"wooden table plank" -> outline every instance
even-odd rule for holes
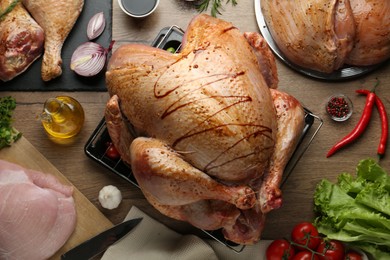
[[[369,157],[376,157],[376,150],[380,135],[380,119],[376,112],[373,113],[372,120],[364,136],[352,145],[330,158],[325,157],[328,149],[355,126],[364,107],[364,99],[353,92],[360,87],[371,88],[377,78],[382,81],[376,93],[381,96],[386,107],[390,108],[390,63],[373,72],[358,79],[342,82],[331,82],[321,81],[306,77],[292,70],[278,60],[277,64],[280,83],[279,88],[293,95],[314,113],[324,119],[324,125],[299,163],[283,188],[284,204],[281,208],[270,213],[267,218],[264,234],[264,238],[272,239],[288,236],[294,224],[305,220],[310,220],[313,216],[312,205],[315,186],[324,177],[334,181],[338,174],[344,171],[353,172],[359,160]],[[25,137],[97,207],[114,223],[122,221],[131,206],[135,205],[169,226],[181,232],[194,231],[188,225],[170,220],[160,214],[148,204],[139,190],[110,172],[85,156],[83,149],[85,144],[102,117],[105,104],[108,99],[107,93],[74,92],[66,93],[53,92],[45,93],[2,92],[0,95],[13,95],[18,103],[15,113],[15,126],[24,133]],[[116,46],[128,42],[150,44],[163,27],[175,25],[185,29],[190,19],[198,13],[191,3],[174,0],[161,0],[158,8],[152,16],[144,19],[134,19],[123,14],[114,0],[113,11],[113,39],[117,41]],[[83,130],[73,143],[66,145],[60,145],[52,142],[45,134],[37,117],[42,109],[46,98],[60,94],[68,94],[78,99],[86,111],[86,120]],[[242,31],[259,31],[254,14],[254,1],[238,1],[237,7],[225,6],[220,18],[233,22]],[[348,122],[338,123],[329,120],[324,109],[326,99],[332,94],[341,92],[351,97],[354,107],[354,114]],[[109,184],[116,185],[123,193],[124,199],[119,208],[111,211],[102,209],[97,200],[98,192],[103,186]],[[381,162],[382,166],[390,171],[390,160],[388,154]]]

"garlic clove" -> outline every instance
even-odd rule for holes
[[[89,40],[91,40],[95,39],[101,35],[105,28],[105,23],[106,25],[104,14],[103,12],[98,12],[100,13],[96,13],[89,21],[87,27],[87,36]]]

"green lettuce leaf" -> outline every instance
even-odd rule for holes
[[[371,254],[376,259],[383,259],[383,255],[390,259],[390,194],[389,189],[390,185],[390,177],[382,167],[372,159],[367,159],[359,162],[356,171],[356,177],[348,173],[342,173],[338,176],[337,183],[332,183],[328,180],[324,179],[317,185],[314,197],[314,203],[317,216],[314,222],[320,232],[330,238],[352,244]]]

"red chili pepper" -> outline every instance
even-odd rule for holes
[[[381,99],[377,96],[376,95],[375,102],[375,103],[379,113],[381,121],[381,135],[380,142],[378,146],[377,152],[380,157],[383,157],[385,153],[387,141],[388,139],[388,118],[386,110],[384,105]],[[371,91],[364,89],[360,89],[355,91],[360,94],[368,95]]]
[[[352,131],[341,140],[332,147],[327,154],[327,157],[330,157],[340,149],[351,143],[359,137],[364,131],[369,123],[372,112],[373,106],[375,102],[375,97],[376,97],[375,93],[371,92],[367,94],[366,103],[361,117],[358,123]]]

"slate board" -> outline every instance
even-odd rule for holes
[[[93,15],[103,10],[106,21],[106,26],[103,34],[93,41],[98,43],[107,48],[111,42],[112,36],[112,0],[85,0],[83,10],[76,23],[65,42],[62,51],[62,57],[63,61],[62,68],[63,71],[61,76],[48,82],[44,82],[41,78],[41,68],[42,56],[37,60],[22,74],[7,82],[0,81],[0,91],[106,91],[104,72],[92,77],[83,77],[79,76],[70,70],[70,62],[72,54],[77,47],[84,42],[88,41],[86,33],[88,22]]]

